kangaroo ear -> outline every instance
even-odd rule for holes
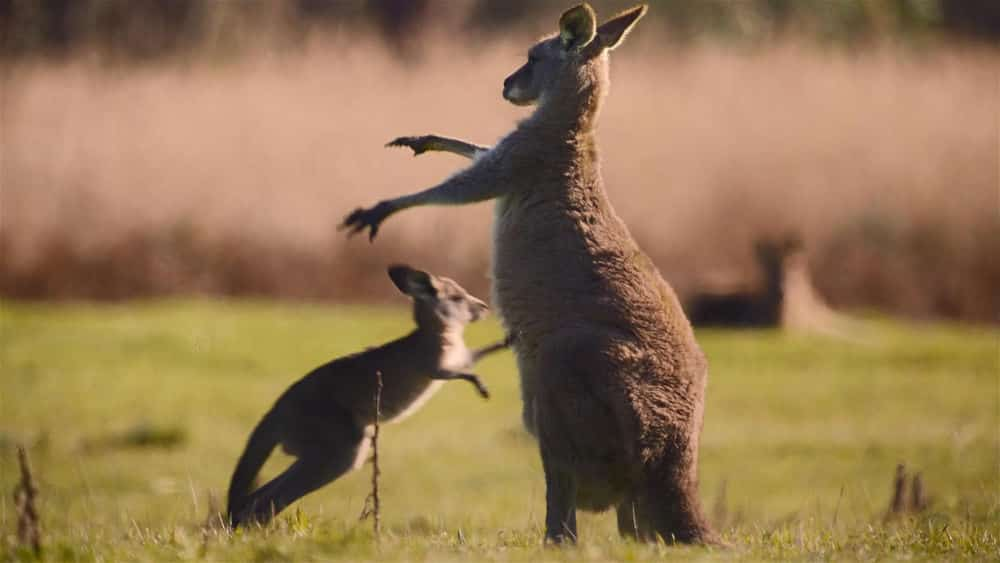
[[[417,270],[405,265],[394,265],[388,268],[388,275],[400,292],[415,298],[428,298],[437,296],[437,286],[432,276],[424,271]]]
[[[754,253],[758,260],[765,260],[774,254],[774,244],[769,240],[765,239],[761,239],[754,242]]]
[[[570,9],[563,13],[559,21],[560,33],[560,39],[565,50],[578,50],[590,43],[596,35],[596,16],[592,8],[585,2]]]
[[[597,33],[600,39],[601,43],[606,49],[611,50],[618,46],[642,16],[646,13],[648,9],[647,5],[643,4],[629,9],[617,15],[604,23],[597,28]]]
[[[784,251],[787,253],[793,253],[802,250],[804,247],[804,243],[800,234],[794,231],[786,233],[783,242]]]

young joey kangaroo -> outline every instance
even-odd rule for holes
[[[474,351],[467,350],[463,338],[464,327],[486,315],[487,306],[453,281],[404,266],[392,266],[388,271],[390,278],[401,292],[413,298],[413,313],[417,328],[408,335],[376,348],[334,360],[315,369],[286,390],[254,429],[234,471],[229,488],[227,513],[233,527],[252,521],[264,523],[297,499],[329,483],[366,462],[375,415],[376,371],[382,375],[381,415],[386,421],[396,422],[413,413],[426,403],[446,380],[461,379],[472,383],[485,399],[489,392],[477,376],[463,372],[484,356],[505,347],[507,343],[499,343]],[[277,444],[297,459],[289,468],[265,485],[251,492],[255,477]]]
[[[538,439],[546,483],[546,539],[555,542],[576,539],[576,510],[617,508],[619,533],[649,541],[714,542],[716,538],[701,510],[697,482],[698,452],[708,365],[675,295],[612,208],[601,178],[595,127],[608,87],[609,52],[619,46],[647,8],[638,5],[598,26],[592,9],[584,3],[563,13],[557,33],[530,48],[527,62],[504,81],[503,98],[517,105],[536,105],[534,112],[492,148],[439,137],[400,138],[394,144],[416,151],[446,150],[474,158],[470,166],[432,188],[352,212],[341,225],[352,234],[367,229],[372,240],[386,217],[409,207],[433,204],[460,204],[496,199],[493,239],[493,293],[504,324],[513,341],[520,373],[524,424]]]

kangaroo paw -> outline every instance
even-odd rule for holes
[[[435,148],[433,138],[429,136],[410,136],[408,137],[399,137],[391,141],[384,146],[389,147],[407,147],[414,151],[414,157]]]

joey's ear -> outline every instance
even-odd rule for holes
[[[586,2],[569,9],[563,13],[559,21],[560,33],[560,40],[565,50],[578,50],[590,43],[596,35],[596,16],[592,8]]]
[[[394,265],[388,268],[388,274],[390,278],[399,290],[403,293],[415,298],[427,298],[437,296],[437,286],[432,276],[425,272],[411,268],[405,265]]]
[[[616,48],[624,39],[629,32],[648,9],[647,5],[643,4],[629,9],[617,15],[604,23],[597,28],[597,33],[603,46],[609,50]]]

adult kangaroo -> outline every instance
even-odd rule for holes
[[[698,450],[708,366],[675,295],[612,208],[602,183],[594,128],[608,87],[609,52],[619,45],[647,8],[635,6],[597,27],[594,11],[585,3],[563,13],[558,34],[540,41],[529,50],[527,63],[504,81],[503,98],[517,105],[537,105],[533,113],[492,148],[434,136],[430,145],[414,146],[409,137],[395,143],[423,150],[449,150],[475,158],[472,165],[435,187],[352,212],[341,225],[353,234],[369,228],[372,240],[386,217],[408,207],[432,204],[459,204],[495,199],[493,297],[514,344],[520,373],[525,425],[538,438],[546,482],[546,539],[555,542],[577,539],[576,509],[598,510],[616,507],[621,534],[654,541],[657,535],[669,542],[717,542],[699,504],[697,480]]]

